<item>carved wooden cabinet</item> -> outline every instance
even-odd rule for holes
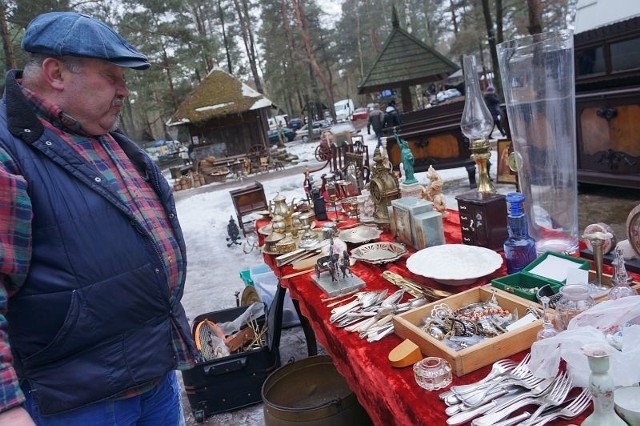
[[[500,194],[482,193],[475,191],[471,191],[455,197],[458,203],[462,240],[463,244],[479,246],[495,250],[503,250],[503,243],[508,238],[507,225],[507,208],[505,195]]]
[[[583,182],[600,184],[604,182],[617,186],[623,186],[636,188],[640,187],[640,88],[620,90],[609,90],[597,93],[580,94],[576,96],[576,111],[578,150],[578,167],[579,181]]]
[[[577,165],[579,182],[634,188],[640,187],[640,16],[624,21],[618,22],[574,35],[576,86]]]

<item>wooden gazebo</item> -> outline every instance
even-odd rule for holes
[[[267,129],[267,111],[273,107],[273,103],[263,95],[223,70],[216,69],[211,71],[180,105],[167,124],[169,126],[187,126],[191,140],[196,146],[199,158],[209,155],[217,157],[227,157],[244,154],[257,145],[268,147]]]
[[[395,7],[393,7],[392,16],[392,30],[385,42],[381,51],[370,69],[358,86],[358,93],[362,94],[382,91],[386,89],[400,88],[403,112],[408,112],[413,110],[410,87],[418,84],[444,80],[452,73],[459,69],[457,65],[401,28]]]

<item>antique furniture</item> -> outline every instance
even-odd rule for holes
[[[481,246],[495,250],[502,250],[504,241],[508,238],[507,227],[507,209],[505,195],[486,193],[471,191],[455,197],[458,203],[460,218],[460,223],[462,234],[462,242],[465,244]]]
[[[238,220],[238,225],[242,230],[244,236],[246,237],[246,230],[244,226],[252,222],[244,217],[251,213],[263,210],[267,210],[268,206],[264,191],[262,184],[258,182],[254,182],[254,184],[250,186],[229,191],[236,213]]]
[[[640,56],[638,48],[640,44],[640,17],[635,17],[630,19],[576,34],[574,38],[576,85],[576,109],[578,162],[578,182],[601,184],[622,187],[635,188],[640,187],[640,144],[637,139],[640,128]]]
[[[414,157],[414,172],[426,172],[431,164],[437,170],[461,167],[465,167],[468,173],[469,183],[472,188],[476,186],[475,173],[475,163],[470,157],[469,141],[461,132],[460,123],[464,105],[463,101],[456,100],[451,102],[424,109],[401,114],[401,125],[397,130],[397,136],[402,139],[407,140]],[[401,148],[393,133],[393,129],[385,129],[385,133],[388,137],[386,147],[389,159],[393,166],[394,170],[398,170],[401,162]]]

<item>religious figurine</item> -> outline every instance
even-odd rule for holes
[[[422,190],[422,198],[432,201],[434,209],[439,212],[444,216],[447,214],[446,209],[446,200],[444,194],[442,193],[443,183],[442,179],[435,169],[431,165],[427,171],[426,175],[429,180],[429,184]]]
[[[405,176],[404,185],[417,183],[414,174],[414,157],[412,152],[408,145],[408,141],[401,138],[396,133],[395,135],[401,149],[401,158]]]

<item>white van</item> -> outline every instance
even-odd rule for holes
[[[286,127],[288,122],[288,117],[287,113],[282,115],[277,115],[273,118],[268,118],[268,123],[270,131],[271,130],[277,129],[278,125],[283,126],[281,127]]]
[[[341,122],[350,120],[353,112],[355,108],[352,99],[345,99],[334,103],[334,107],[336,115],[336,121]]]

